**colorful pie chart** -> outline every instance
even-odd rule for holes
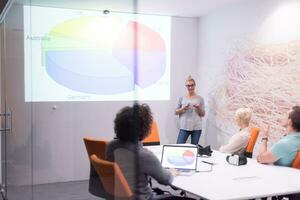
[[[131,21],[126,21],[119,17],[96,17],[81,17],[65,21],[55,26],[44,38],[48,38],[42,41],[42,61],[48,75],[56,82],[70,89],[84,93],[97,94],[115,94],[133,91],[137,85],[142,88],[149,87],[157,82],[163,75],[166,69],[166,50],[165,43],[159,33],[153,30],[149,27],[139,22]]]
[[[189,165],[193,163],[195,159],[195,156],[193,152],[189,150],[185,150],[182,154],[182,152],[174,152],[168,155],[167,159],[170,164],[177,166],[182,166]]]

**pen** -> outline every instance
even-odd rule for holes
[[[202,162],[207,164],[214,165],[215,163],[208,162],[206,161],[202,161]]]

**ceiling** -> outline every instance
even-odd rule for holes
[[[249,0],[83,0],[43,0],[16,0],[19,2],[31,2],[32,5],[67,8],[81,9],[94,10],[108,10],[116,12],[134,12],[135,8],[134,7],[136,1],[137,3],[137,13],[148,14],[167,15],[172,16],[195,17],[199,17],[214,11],[215,10],[224,6],[227,6],[244,1],[251,1]]]

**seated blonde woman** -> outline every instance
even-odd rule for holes
[[[235,116],[237,124],[240,128],[240,131],[235,134],[231,137],[226,145],[222,145],[219,150],[220,152],[234,154],[242,155],[248,143],[250,135],[250,130],[249,123],[251,119],[252,111],[248,108],[240,108],[236,111]]]

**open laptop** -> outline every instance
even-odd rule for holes
[[[197,161],[198,157],[197,156],[198,148],[195,146],[174,145],[163,145],[162,157],[161,158],[161,163],[164,168],[174,168],[178,170],[179,170],[181,175],[190,175],[196,172],[197,166]]]

